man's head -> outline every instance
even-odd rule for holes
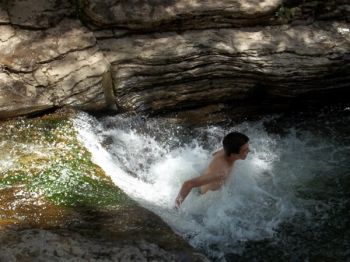
[[[248,144],[249,138],[245,135],[241,133],[237,132],[231,132],[224,137],[223,142],[223,147],[226,154],[226,155],[230,157],[233,153],[237,158],[238,159],[244,159],[246,158],[249,151],[249,146]]]

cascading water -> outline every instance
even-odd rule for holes
[[[342,117],[337,117],[327,114],[319,114],[317,118],[306,117],[302,120],[300,116],[292,118],[270,117],[254,122],[246,122],[226,127],[212,126],[204,128],[188,128],[172,124],[161,119],[147,119],[140,117],[131,117],[111,116],[98,119],[83,113],[76,118],[75,125],[79,133],[79,137],[92,154],[94,161],[103,168],[116,184],[142,205],[158,214],[177,232],[185,237],[191,245],[201,250],[215,260],[229,261],[238,258],[264,260],[326,258],[345,259],[349,255],[349,231],[346,226],[350,219],[347,212],[349,205],[350,129],[350,118],[344,108]],[[250,137],[251,152],[246,160],[236,162],[230,179],[221,190],[200,195],[193,190],[179,210],[174,210],[174,201],[182,183],[186,180],[201,174],[210,160],[212,154],[221,144],[221,140],[226,133],[234,130],[242,132]]]

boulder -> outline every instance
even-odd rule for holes
[[[109,65],[97,46],[94,34],[81,24],[79,20],[66,17],[66,10],[69,9],[68,1],[63,1],[56,10],[57,1],[36,1],[35,6],[31,0],[26,1],[12,1],[8,6],[0,5],[0,93],[0,118],[4,118],[19,115],[27,114],[61,106],[73,106],[84,109],[96,110],[107,107],[113,94],[110,78]]]

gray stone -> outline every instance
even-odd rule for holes
[[[221,103],[232,104],[253,99],[297,99],[301,97],[333,93],[344,93],[349,87],[349,4],[345,0],[325,1],[251,0],[247,1],[235,0],[216,1],[182,0],[177,1],[141,0],[124,1],[110,0],[48,1],[16,0],[0,2],[0,118],[22,115],[62,106],[72,106],[89,110],[98,110],[117,105],[121,111],[143,111],[155,113],[183,110]],[[83,18],[86,28],[77,18]]]
[[[176,245],[171,244],[164,249],[152,243],[142,239],[129,241],[128,237],[123,239],[102,239],[78,233],[77,230],[61,229],[57,230],[43,229],[6,229],[2,228],[0,235],[0,261],[7,261],[100,261],[159,261],[179,261],[179,258],[185,254],[188,261],[201,261],[205,262],[209,261],[204,255],[191,251],[190,247],[185,247],[181,250]]]
[[[4,3],[0,3],[0,24],[9,24],[10,22],[8,14],[6,11],[6,9]]]
[[[78,20],[64,19],[55,27],[39,31],[33,31],[15,28],[9,25],[0,26],[0,30],[5,33],[1,35],[0,50],[0,63],[1,67],[0,76],[0,118],[44,110],[52,107],[69,106],[74,106],[85,109],[95,109],[105,108],[113,95],[111,88],[109,65],[96,45],[96,40],[93,33],[84,28]]]
[[[74,10],[69,0],[62,0],[58,1],[54,0],[38,0],[34,1],[22,0],[12,0],[8,2],[8,10],[11,20],[11,24],[33,29],[46,29],[55,25],[65,17],[73,14]]]
[[[316,94],[327,91],[347,88],[350,84],[350,66],[348,58],[350,47],[350,39],[349,24],[340,22],[324,23],[319,22],[309,26],[281,26],[232,29],[206,30],[186,31],[182,33],[169,32],[163,33],[145,34],[119,38],[103,39],[99,40],[99,45],[108,60],[111,64],[117,102],[120,108],[126,111],[145,111],[160,112],[166,110],[174,110],[206,104],[224,102],[237,101],[255,97],[257,93],[272,97],[285,97],[294,98],[307,94]]]
[[[107,0],[92,0],[84,1],[80,1],[83,11],[91,23],[99,27],[119,27],[134,30],[149,30],[153,31],[156,29],[176,30],[183,29],[201,29],[211,27],[218,28],[222,27],[243,26],[262,23],[266,23],[275,18],[274,14],[281,5],[282,0],[266,0],[262,1],[256,0],[240,1],[236,0],[216,1],[188,0],[135,0],[129,1]]]

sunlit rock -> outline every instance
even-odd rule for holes
[[[68,105],[86,109],[99,109],[107,106],[107,94],[111,93],[111,87],[104,79],[109,77],[109,65],[96,45],[96,40],[92,33],[80,24],[79,20],[64,19],[55,27],[44,30],[32,31],[13,27],[9,25],[0,26],[0,30],[5,33],[1,35],[0,50],[1,54],[0,61],[2,68],[0,80],[0,117],[5,117],[39,111],[50,108]]]
[[[234,0],[218,1],[183,0],[177,1],[171,0],[121,1],[111,0],[107,1],[95,0],[80,1],[84,13],[88,18],[92,24],[103,28],[115,26],[135,30],[145,30],[156,31],[155,29],[177,30],[190,29],[201,29],[211,27],[215,28],[236,26],[243,26],[261,23],[267,23],[274,19],[274,12],[278,9],[282,2],[281,0],[273,0],[255,1],[257,0],[241,1]]]
[[[254,104],[259,103],[272,104],[311,99],[332,95],[345,97],[349,88],[349,5],[345,0],[327,1],[252,0],[198,1],[181,0],[177,1],[141,0],[125,1],[108,0],[48,1],[17,0],[0,2],[0,118],[22,115],[68,105],[88,110],[98,110],[112,107],[125,111],[159,113],[184,110],[220,104],[233,107],[238,103]]]

